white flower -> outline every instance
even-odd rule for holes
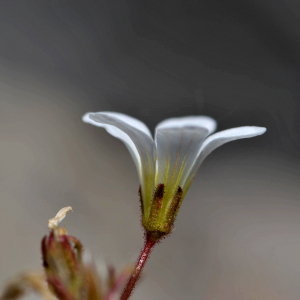
[[[141,186],[142,215],[143,225],[147,231],[158,231],[165,235],[170,232],[180,205],[201,164],[207,155],[220,146],[230,141],[257,136],[265,132],[267,128],[250,126],[234,128],[212,134],[216,128],[216,120],[206,116],[195,116],[167,119],[157,125],[154,139],[146,125],[140,121],[124,114],[112,112],[99,112],[95,113],[88,113],[83,116],[83,121],[106,129],[108,133],[123,141],[127,147],[136,165]]]

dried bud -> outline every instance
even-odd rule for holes
[[[69,206],[60,210],[54,218],[49,220],[48,227],[51,231],[48,237],[45,236],[42,241],[42,257],[47,281],[50,289],[59,300],[77,300],[84,299],[85,287],[85,283],[84,270],[81,259],[82,249],[82,245],[79,240],[74,237],[67,235],[66,230],[63,228],[59,227],[59,223],[64,219],[68,211],[73,209]]]
[[[132,272],[133,268],[125,268],[118,275],[112,267],[108,268],[108,280],[101,280],[94,267],[90,265],[85,266],[82,261],[82,255],[83,247],[80,241],[76,238],[67,234],[64,228],[59,227],[59,224],[69,210],[73,210],[69,206],[59,211],[55,218],[49,220],[48,228],[50,229],[49,235],[43,238],[41,247],[42,253],[42,258],[45,274],[37,274],[27,273],[8,285],[1,296],[0,300],[13,300],[18,299],[25,294],[26,289],[30,288],[41,295],[44,299],[49,300],[59,299],[60,300],[115,300],[121,291]]]

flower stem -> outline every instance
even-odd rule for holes
[[[146,262],[150,255],[151,251],[156,243],[157,243],[158,239],[153,238],[150,234],[147,234],[145,239],[145,243],[144,247],[136,264],[135,269],[132,274],[121,296],[120,300],[128,300],[136,284],[140,277],[140,275],[144,266],[145,266]]]

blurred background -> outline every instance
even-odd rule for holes
[[[188,115],[209,115],[218,120],[218,130],[245,125],[265,126],[269,130],[262,136],[230,143],[218,149],[207,158],[186,197],[176,221],[174,233],[155,249],[132,299],[260,300],[300,300],[300,169],[299,97],[300,93],[300,2],[296,0],[199,0],[171,1],[101,0],[97,1],[57,0],[47,1],[15,0],[0,2],[0,251],[0,286],[22,270],[41,268],[40,240],[47,232],[47,222],[64,206],[72,206],[74,211],[63,221],[69,233],[80,238],[100,269],[108,262],[120,268],[129,262],[135,262],[143,244],[138,197],[138,180],[135,167],[125,146],[101,129],[82,123],[81,116],[88,111],[115,111],[128,114],[144,121],[153,132],[156,124],[165,118]]]

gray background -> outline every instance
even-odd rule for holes
[[[0,285],[23,269],[40,269],[40,240],[47,232],[47,222],[62,207],[71,205],[74,211],[63,221],[70,233],[80,238],[101,269],[108,262],[120,268],[128,262],[134,262],[143,243],[137,192],[139,185],[134,165],[124,145],[101,129],[83,123],[80,118],[85,112],[109,110],[126,113],[143,120],[153,132],[156,123],[168,117],[204,114],[218,119],[219,130],[246,125],[266,126],[268,130],[264,136],[231,143],[218,149],[206,159],[181,208],[174,233],[155,249],[132,299],[271,300],[300,300],[300,241],[299,164],[300,134],[299,130],[300,60],[300,2],[296,0],[142,1],[91,1],[51,1],[1,0],[0,5],[0,260]]]

